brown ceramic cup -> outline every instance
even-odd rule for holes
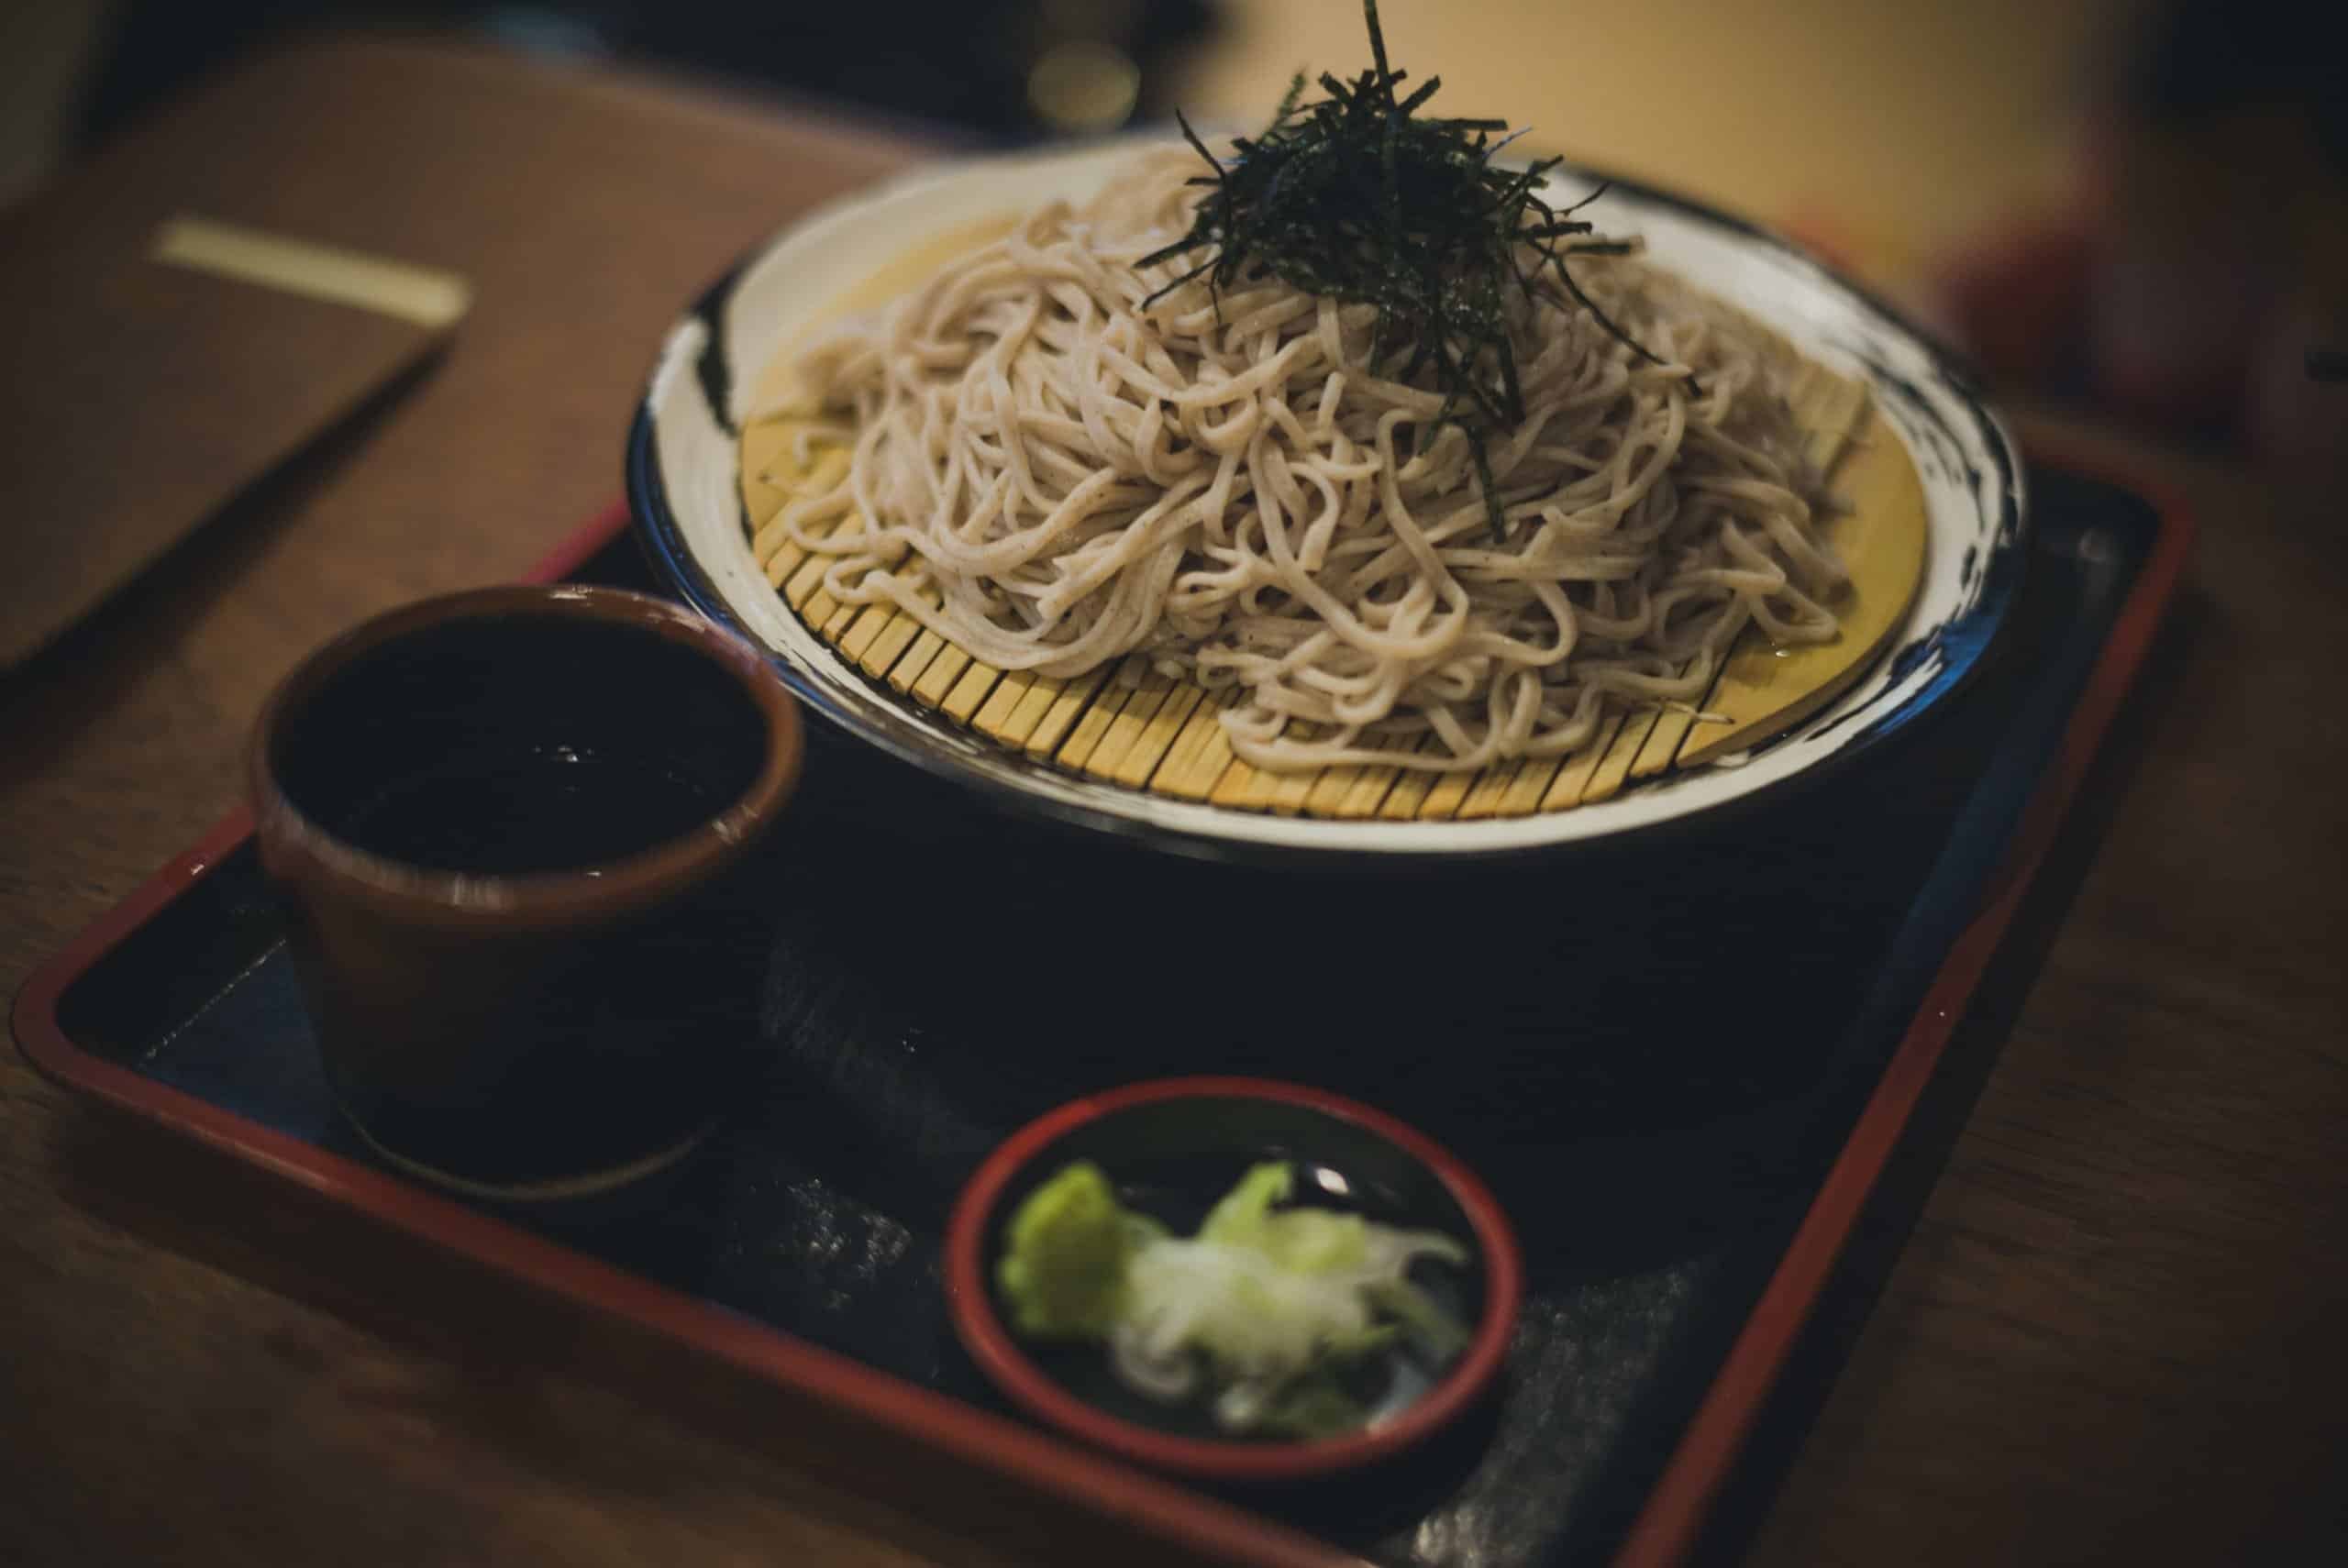
[[[586,1197],[652,1173],[681,1158],[713,1124],[753,1041],[775,873],[767,839],[798,779],[803,740],[795,705],[763,656],[739,638],[668,602],[619,590],[562,586],[493,589],[431,600],[371,619],[310,655],[265,704],[249,756],[261,864],[290,911],[290,941],[334,1096],[362,1139],[393,1165],[479,1196],[524,1201]]]

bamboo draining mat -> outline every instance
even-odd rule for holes
[[[1628,783],[1751,745],[1810,714],[1863,671],[1901,621],[1922,575],[1925,522],[1921,484],[1896,433],[1870,410],[1865,387],[1807,362],[1793,389],[1793,403],[1840,504],[1826,531],[1854,573],[1840,638],[1819,647],[1777,650],[1753,627],[1734,648],[1703,709],[1725,721],[1698,723],[1691,712],[1642,707],[1607,720],[1590,744],[1568,756],[1503,763],[1473,774],[1436,774],[1357,764],[1288,775],[1257,769],[1233,756],[1217,715],[1238,693],[1216,694],[1149,670],[1142,659],[1066,681],[986,666],[891,605],[842,605],[822,588],[828,559],[768,531],[791,483],[829,480],[848,459],[836,447],[818,453],[810,470],[794,473],[793,419],[777,414],[749,424],[742,436],[742,494],[756,554],[782,597],[805,624],[870,679],[1032,758],[1118,785],[1218,806],[1344,819],[1464,820],[1563,810],[1612,797]]]

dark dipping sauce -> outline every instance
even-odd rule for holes
[[[305,818],[329,836],[417,876],[535,880],[533,919],[508,923],[492,900],[471,900],[480,921],[444,922],[438,913],[469,906],[451,885],[376,907],[328,897],[297,908],[288,922],[337,1101],[376,1149],[436,1175],[503,1195],[587,1190],[681,1155],[727,1103],[756,1035],[755,1003],[768,953],[764,846],[717,845],[704,825],[756,789],[770,763],[770,720],[738,668],[705,647],[625,621],[565,613],[559,607],[431,622],[358,653],[305,693],[275,730],[270,761],[278,786]],[[698,843],[724,868],[648,883],[647,852]]]
[[[511,616],[445,624],[371,650],[332,677],[306,705],[304,721],[280,739],[275,764],[287,795],[310,820],[351,845],[388,859],[452,874],[514,875],[591,869],[637,856],[692,832],[741,797],[759,775],[766,730],[759,712],[728,672],[701,653],[639,627],[546,616]]]
[[[689,773],[648,760],[561,742],[493,747],[453,758],[393,784],[354,808],[337,830],[343,839],[377,855],[429,869],[492,875],[556,872],[616,862],[685,834],[707,820],[725,802]]]

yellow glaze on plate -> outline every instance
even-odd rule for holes
[[[1835,605],[1842,617],[1841,635],[1834,642],[1783,650],[1750,635],[1733,649],[1705,709],[1726,722],[1694,724],[1676,756],[1677,766],[1689,766],[1757,744],[1811,716],[1847,688],[1874,662],[1902,624],[1922,578],[1926,549],[1923,496],[1917,473],[1896,433],[1878,415],[1842,460],[1833,491],[1846,510],[1828,522],[1826,534],[1852,574],[1852,590]]]

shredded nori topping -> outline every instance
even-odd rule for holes
[[[1177,111],[1182,133],[1213,171],[1191,182],[1212,187],[1185,237],[1141,259],[1144,267],[1203,252],[1205,257],[1150,296],[1145,307],[1191,280],[1205,278],[1219,305],[1222,289],[1271,276],[1314,295],[1379,307],[1372,361],[1399,381],[1429,372],[1445,402],[1428,436],[1452,423],[1466,435],[1495,540],[1506,534],[1485,445],[1491,434],[1525,417],[1507,325],[1510,291],[1555,304],[1534,286],[1546,273],[1605,330],[1650,365],[1667,362],[1633,339],[1589,297],[1567,267],[1571,256],[1627,254],[1634,245],[1596,236],[1595,226],[1574,215],[1606,193],[1603,184],[1567,207],[1552,208],[1539,193],[1559,157],[1509,169],[1493,159],[1518,136],[1502,119],[1429,117],[1419,113],[1440,87],[1439,76],[1398,97],[1408,72],[1390,70],[1374,0],[1364,1],[1374,65],[1348,83],[1324,72],[1317,80],[1324,97],[1304,103],[1305,75],[1298,73],[1266,132],[1235,141],[1232,158],[1219,160]]]

